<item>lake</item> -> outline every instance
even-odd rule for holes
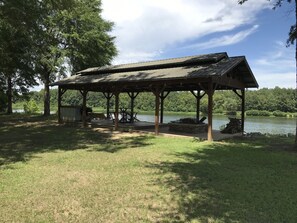
[[[286,134],[290,133],[295,134],[296,122],[296,118],[271,117],[245,117],[245,132],[257,132],[275,134]],[[226,125],[229,121],[228,116],[213,116],[213,129],[219,130],[222,125]],[[168,122],[177,120],[181,118],[189,117],[191,116],[175,115],[168,115],[164,114],[164,123],[168,123]],[[137,118],[142,121],[154,122],[154,115],[145,115],[137,114]]]
[[[286,134],[290,133],[295,134],[296,122],[296,118],[273,117],[246,117],[245,122],[245,132],[257,132],[275,134]],[[228,117],[223,115],[219,116],[213,116],[213,129],[219,130],[222,125],[226,125],[229,121]],[[181,118],[189,117],[191,116],[179,115],[172,115],[164,114],[164,123],[166,123],[177,120]],[[154,115],[147,115],[137,114],[137,118],[142,121],[154,122]],[[23,108],[18,110],[14,110],[14,112],[23,112]],[[194,116],[191,117],[194,118]]]

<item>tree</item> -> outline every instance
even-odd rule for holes
[[[55,79],[57,74],[64,76],[66,68],[65,65],[67,61],[71,68],[71,72],[76,72],[91,66],[102,66],[110,63],[111,59],[116,55],[116,49],[113,42],[114,38],[109,36],[108,32],[111,31],[113,24],[102,19],[100,15],[101,11],[100,7],[102,3],[98,0],[72,0],[70,5],[68,0],[60,0],[60,4],[54,4],[55,1],[41,1],[40,4],[43,14],[40,23],[40,29],[38,33],[37,40],[38,45],[36,53],[36,70],[40,78],[44,84],[44,115],[50,115],[50,105],[49,84]]]
[[[32,60],[30,50],[32,44],[31,31],[28,27],[32,26],[32,22],[35,15],[32,11],[32,1],[24,1],[18,0],[14,1],[2,0],[0,2],[0,59],[1,57],[0,66],[0,80],[1,88],[6,91],[6,95],[7,111],[8,114],[12,113],[12,106],[13,96],[20,92],[23,93],[28,91],[28,87],[32,86],[35,84]]]
[[[37,21],[38,25],[38,30],[34,34],[35,45],[33,49],[34,56],[35,71],[41,81],[44,85],[44,96],[43,100],[44,104],[44,110],[43,112],[44,116],[50,115],[50,93],[49,86],[51,82],[55,80],[57,73],[64,74],[65,67],[63,64],[64,60],[63,49],[63,40],[61,32],[61,27],[58,26],[58,22],[61,14],[64,10],[71,10],[73,7],[74,0],[61,0],[59,1],[45,0],[43,1],[38,1],[36,2],[39,13],[39,17]]]
[[[89,67],[108,65],[117,52],[114,43],[114,37],[112,37],[108,34],[112,29],[113,23],[102,19],[100,15],[101,11],[101,0],[82,0],[75,2],[75,7],[71,10],[64,11],[61,15],[59,25],[64,28],[61,30],[65,42],[66,56],[71,66],[71,70],[73,73]]]
[[[113,24],[101,18],[101,0],[95,0],[16,0],[0,0],[0,81],[1,89],[6,91],[8,107],[8,113],[12,113],[12,99],[17,90],[22,92],[26,92],[28,88],[36,83],[34,78],[38,77],[44,85],[44,115],[50,115],[50,95],[49,87],[50,83],[56,79],[57,75],[61,76],[65,75],[67,64],[71,65],[72,73],[91,66],[102,66],[110,63],[111,59],[116,55],[116,49],[114,45],[114,38],[107,33],[111,31]]]
[[[294,45],[295,42],[295,52],[296,70],[296,88],[295,86],[296,96],[297,94],[297,0],[293,1],[294,0],[288,0],[285,2],[290,3],[295,3],[294,7],[295,15],[295,21],[293,25],[291,25],[289,32],[289,36],[287,40],[287,46]],[[285,1],[286,0],[277,0],[274,4],[274,9],[278,8],[276,7],[281,7]],[[296,125],[295,142],[296,147],[297,145],[297,118],[296,120]],[[241,4],[249,0],[239,0],[238,3]],[[296,101],[295,107],[297,104],[297,98],[295,98],[295,103]],[[269,1],[271,0],[267,0]]]

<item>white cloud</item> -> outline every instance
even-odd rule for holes
[[[242,6],[238,5],[236,0],[140,0],[127,0],[123,1],[115,0],[103,0],[102,5],[104,18],[115,22],[115,27],[112,34],[116,36],[116,43],[120,53],[115,62],[128,62],[153,59],[160,55],[160,51],[167,49],[175,44],[184,42],[191,39],[196,39],[211,33],[229,31],[244,25],[253,23],[257,13],[269,4],[266,0],[251,0]],[[237,36],[237,41],[240,41],[240,36]]]
[[[293,72],[285,72],[287,73],[281,72],[281,73],[273,71],[261,70],[255,69],[253,72],[258,76],[256,76],[259,86],[259,88],[272,88],[276,86],[284,88],[295,88],[296,79],[295,77],[295,73]]]
[[[236,33],[232,35],[226,35],[216,38],[211,39],[205,42],[195,44],[187,46],[186,48],[191,48],[196,49],[194,48],[201,49],[205,49],[219,47],[223,46],[232,45],[240,42],[247,38],[248,36],[252,34],[257,30],[259,26],[258,25],[254,25],[253,27]]]
[[[290,88],[295,88],[296,84],[296,72],[295,74],[296,64],[294,54],[294,47],[287,48],[283,42],[276,42],[271,51],[265,53],[259,58],[255,60],[249,60],[253,68],[253,71],[261,88],[266,87],[272,87],[276,86]]]
[[[268,68],[266,69],[281,70],[294,69],[295,67],[295,60],[294,53],[295,48],[293,47],[286,47],[285,43],[281,42],[282,41],[277,41],[273,47],[272,45],[272,50],[268,52],[263,54],[260,58],[255,61],[256,65],[262,66]]]

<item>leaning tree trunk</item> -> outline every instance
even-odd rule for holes
[[[10,76],[8,77],[7,78],[7,114],[12,114],[12,80]]]
[[[47,116],[51,115],[50,114],[50,91],[49,87],[50,81],[50,76],[49,72],[47,72],[44,77],[44,114],[42,115]]]

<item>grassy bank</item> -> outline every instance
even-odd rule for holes
[[[297,154],[293,150],[293,138],[277,137],[240,138],[222,142],[198,142],[191,138],[170,138],[147,135],[123,133],[114,133],[93,128],[82,128],[78,126],[57,126],[55,116],[45,120],[43,117],[15,115],[11,117],[0,115],[0,222],[297,222],[297,199],[296,195],[297,179]]]

